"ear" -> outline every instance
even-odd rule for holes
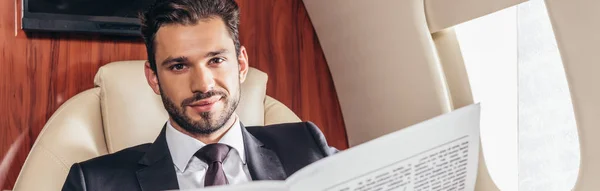
[[[145,75],[147,82],[149,85],[157,95],[160,95],[160,88],[157,74],[152,69],[149,62],[147,61],[146,60],[144,67]]]
[[[248,58],[246,50],[244,46],[241,46],[240,51],[240,53],[238,57],[239,69],[240,79],[240,83],[243,83],[245,80],[249,69]]]

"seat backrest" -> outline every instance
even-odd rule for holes
[[[66,101],[52,116],[41,131],[24,164],[15,185],[14,190],[60,190],[72,164],[106,154],[115,152],[134,145],[153,142],[168,118],[159,96],[155,94],[147,84],[143,73],[144,61],[125,61],[107,64],[99,69],[94,81],[96,87],[80,93]],[[266,125],[287,122],[296,122],[301,121],[291,110],[281,103],[266,95],[267,74],[251,67],[247,79],[242,85],[242,96],[236,112],[244,125]]]

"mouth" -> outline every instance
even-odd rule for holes
[[[224,97],[220,96],[211,96],[213,97],[206,98],[192,103],[188,105],[190,107],[195,111],[199,113],[211,111],[214,106]]]

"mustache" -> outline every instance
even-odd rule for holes
[[[221,91],[210,91],[205,93],[199,92],[194,94],[192,97],[184,99],[182,102],[181,107],[183,107],[191,104],[197,101],[208,98],[213,96],[218,95],[222,96],[223,98],[227,98],[227,94],[225,92]]]

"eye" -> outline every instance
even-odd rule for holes
[[[210,64],[219,64],[225,61],[225,59],[220,57],[216,57],[218,58],[212,58],[209,63]]]
[[[171,66],[170,69],[174,71],[180,71],[185,69],[187,67],[183,64],[175,64]]]

